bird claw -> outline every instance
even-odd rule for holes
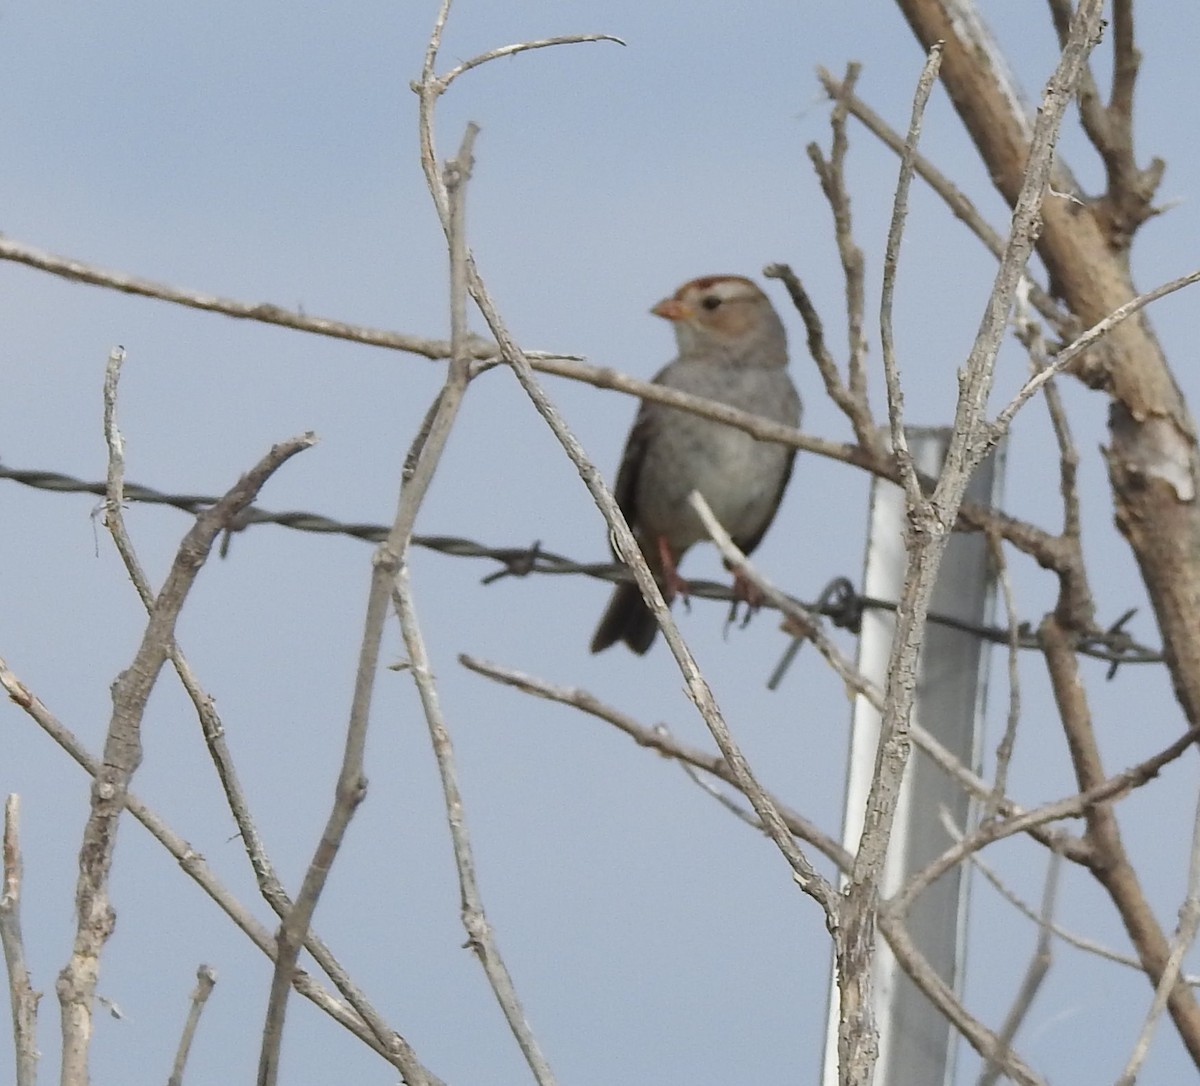
[[[664,578],[668,602],[676,597],[681,598],[685,609],[690,612],[690,596],[691,590],[690,583],[678,574],[673,567]]]
[[[733,589],[735,606],[738,601],[744,601],[748,606],[748,612],[752,613],[760,609],[765,599],[764,594],[754,582],[749,579],[741,569],[735,569]]]
[[[738,628],[744,629],[763,604],[765,598],[761,590],[740,570],[734,569],[733,597],[725,625],[725,633],[737,622],[739,606],[744,602],[746,606]]]

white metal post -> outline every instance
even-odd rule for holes
[[[880,939],[875,968],[875,1017],[880,1033],[880,1049],[874,1086],[948,1086],[953,1080],[955,1043],[949,1024],[899,969],[887,945]],[[978,764],[986,686],[988,647],[977,635],[930,622],[920,658],[914,718],[970,767]],[[881,890],[886,897],[951,843],[939,816],[944,807],[960,827],[967,823],[970,803],[962,789],[915,749],[903,784]],[[967,915],[967,881],[961,867],[955,867],[921,895],[907,918],[913,940],[944,981],[960,991]],[[984,538],[978,534],[955,534],[947,549],[931,602],[931,613],[979,624],[989,623],[993,615],[994,581]],[[872,489],[863,594],[892,602],[899,598],[905,566],[903,495],[898,486],[876,479]],[[861,696],[854,702],[842,844],[855,851],[862,830],[865,802],[874,771],[880,716]],[[891,612],[868,608],[864,615],[857,659],[861,672],[883,689],[895,622]],[[918,470],[936,478],[950,437],[948,428],[911,428],[906,432]],[[999,507],[1002,488],[1003,450],[979,467],[966,493],[971,500]],[[837,987],[832,975],[822,1086],[837,1086]]]

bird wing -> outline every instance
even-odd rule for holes
[[[734,541],[745,555],[749,556],[762,540],[774,519],[780,505],[791,475],[795,459],[795,450],[793,449],[787,460],[785,469],[781,474],[774,498],[771,505],[771,512],[754,534],[744,538],[735,538]]]
[[[636,499],[639,475],[656,425],[656,412],[652,410],[653,405],[642,403],[628,437],[614,486],[614,497],[631,528],[636,531],[639,519]]]

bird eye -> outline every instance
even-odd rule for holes
[[[712,311],[719,307],[722,303],[722,299],[714,295],[710,295],[703,298],[700,305],[706,310]]]

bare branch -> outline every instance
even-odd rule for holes
[[[1061,873],[1062,855],[1053,850],[1050,855],[1044,888],[1041,910],[1038,917],[1039,934],[1035,950],[1012,1006],[1001,1028],[998,1038],[1000,1045],[1006,1048],[1010,1047],[1021,1024],[1025,1020],[1052,962],[1051,932]],[[1003,1072],[999,1063],[989,1057],[986,1068],[978,1080],[979,1086],[993,1086]]]
[[[443,341],[362,326],[329,318],[314,317],[268,303],[251,303],[171,286],[118,271],[102,268],[73,258],[55,255],[0,235],[0,259],[16,262],[67,279],[122,292],[156,299],[199,310],[363,344],[393,349],[433,359],[443,359],[449,356],[449,344]],[[473,343],[473,358],[494,357],[496,347],[481,340]]]
[[[294,905],[277,875],[255,824],[231,754],[225,739],[225,728],[215,708],[214,699],[204,691],[178,643],[173,641],[168,655],[197,713],[203,735],[232,815],[238,828],[238,836],[248,857],[262,896],[282,920]],[[304,945],[344,997],[369,1027],[385,1053],[393,1053],[402,1072],[417,1078],[425,1072],[408,1042],[391,1028],[317,934],[309,929]],[[154,595],[142,570],[130,550],[126,567],[148,613],[153,609]]]
[[[250,504],[270,476],[291,457],[314,443],[310,434],[273,447],[214,507],[201,513],[192,529],[185,535],[151,613],[143,637],[131,665],[113,683],[113,709],[105,742],[103,765],[92,788],[90,812],[81,844],[76,903],[76,933],[71,957],[59,975],[56,987],[62,1010],[63,1055],[62,1076],[65,1082],[85,1082],[92,1025],[92,1008],[101,951],[116,923],[106,892],[120,814],[125,806],[129,783],[141,760],[140,726],[147,700],[173,643],[175,623],[198,572],[209,555],[216,536],[234,516]],[[115,422],[116,381],[125,352],[117,348],[110,355],[105,384],[105,435],[109,446],[110,466],[106,521],[123,554],[133,553],[123,528],[120,506],[123,469],[122,444]]]
[[[852,355],[848,385],[844,383],[825,342],[821,318],[805,288],[790,266],[783,264],[771,264],[764,268],[764,277],[781,279],[806,327],[810,354],[816,364],[828,394],[850,421],[860,446],[877,449],[878,444],[865,387],[865,370],[860,357],[856,365]],[[865,353],[865,340],[860,349]]]
[[[849,193],[845,181],[845,161],[848,148],[846,121],[848,110],[846,98],[851,95],[861,69],[860,65],[851,62],[847,67],[841,95],[836,96],[830,118],[832,141],[830,158],[826,160],[817,143],[809,143],[807,150],[834,218],[835,236],[845,282],[848,343],[849,352],[847,366],[848,377],[845,403],[840,397],[842,390],[840,379],[833,383],[823,367],[822,373],[831,396],[850,417],[860,444],[873,445],[875,437],[867,395],[866,362],[864,257],[853,236]],[[810,324],[810,345],[813,338]]]
[[[997,259],[1002,255],[1005,243],[1002,235],[991,227],[967,197],[927,159],[914,150],[912,160],[915,171],[943,201],[954,215],[965,224]],[[818,68],[818,76],[828,95],[851,114],[892,151],[899,155],[904,151],[905,139],[894,130],[866,103],[853,94],[847,81],[838,82],[826,69]],[[1026,271],[1030,298],[1040,314],[1058,330],[1064,332],[1074,324],[1073,319],[1047,291],[1029,278]]]
[[[878,925],[901,966],[914,983],[981,1056],[1001,1067],[1006,1074],[1021,1086],[1048,1086],[1011,1048],[1002,1044],[998,1036],[969,1013],[954,993],[916,946],[904,925],[902,918],[885,906],[879,910]]]
[[[442,93],[458,77],[470,70],[495,59],[512,56],[522,52],[560,45],[599,42],[609,42],[624,46],[626,42],[619,38],[608,34],[587,34],[558,36],[546,39],[517,43],[506,46],[495,48],[461,63],[438,78]]]
[[[896,356],[892,320],[893,303],[900,248],[907,214],[907,200],[914,170],[913,158],[919,138],[924,112],[939,70],[942,51],[940,43],[931,47],[914,96],[910,123],[901,158],[900,173],[896,188],[884,259],[880,311],[881,348],[887,393],[892,449],[897,461],[902,484],[910,509],[916,509],[924,500],[908,445],[904,422],[903,395]]]
[[[178,1047],[171,1074],[168,1080],[168,1086],[182,1086],[184,1070],[200,1017],[217,979],[216,971],[209,966],[202,964],[197,970],[197,984],[190,997],[189,1011]]]
[[[804,638],[811,641],[845,684],[848,692],[861,695],[878,710],[883,711],[883,693],[860,672],[841,652],[821,628],[818,617],[783,593],[759,572],[733,541],[729,534],[716,518],[704,497],[696,490],[689,497],[689,503],[700,518],[709,536],[727,562],[749,580],[762,595],[788,618],[790,625],[801,631]]]
[[[406,462],[397,511],[391,530],[376,552],[344,751],[333,803],[326,825],[294,904],[283,920],[278,937],[279,946],[264,1028],[258,1075],[259,1086],[274,1086],[278,1078],[280,1049],[288,996],[299,951],[307,936],[311,919],[353,815],[365,795],[364,752],[381,641],[389,596],[402,571],[415,517],[435,471],[470,378],[469,359],[465,350],[465,311],[460,297],[452,305],[452,354],[446,382]],[[459,158],[452,168],[460,181],[470,173],[471,150],[477,128],[468,126]],[[419,1065],[413,1066],[414,1086],[427,1081]]]
[[[1072,343],[1056,354],[1051,363],[1033,375],[1022,387],[1006,407],[1000,412],[992,426],[995,439],[1007,431],[1016,412],[1047,382],[1119,324],[1154,301],[1200,281],[1200,268],[1136,296],[1119,307],[1076,338]]]
[[[446,233],[449,248],[452,344],[456,347],[446,384],[436,404],[427,433],[419,434],[407,461],[401,501],[396,572],[392,594],[408,656],[408,669],[417,687],[438,768],[460,888],[461,916],[471,949],[476,953],[506,1021],[536,1081],[543,1086],[552,1086],[556,1079],[531,1029],[485,913],[478,884],[462,796],[458,783],[451,737],[439,704],[437,689],[411,591],[407,561],[416,515],[436,467],[470,375],[469,359],[465,352],[468,255],[464,222],[465,190],[472,164],[471,153],[477,129],[469,124],[458,154],[438,177],[447,205]]]
[[[1093,940],[1069,930],[1057,923],[1051,921],[1049,928],[1053,935],[1077,949],[1142,973],[1141,963],[1133,956],[1120,953]],[[967,858],[981,873],[1001,896],[1033,923],[1039,924],[1041,920],[1039,912],[1006,885],[996,872],[982,858],[977,852]],[[943,825],[949,835],[957,842],[963,839],[963,831],[947,818],[943,816]],[[1200,984],[1200,976],[1186,976],[1185,982],[1194,987]],[[1061,856],[1059,851],[1051,846],[1048,850]]]
[[[676,739],[662,726],[646,727],[582,689],[558,686],[516,670],[461,653],[458,661],[474,672],[528,693],[572,707],[611,724],[634,740],[637,744],[678,762],[705,772],[740,790],[736,777],[722,757],[687,745]],[[843,870],[848,869],[852,859],[843,846],[804,817],[776,799],[776,804],[790,832],[798,838],[811,844]],[[765,832],[760,822],[757,828]]]
[[[1167,960],[1155,989],[1154,997],[1133,1050],[1115,1086],[1133,1086],[1139,1069],[1146,1057],[1155,1028],[1179,977],[1183,958],[1195,940],[1200,923],[1200,804],[1198,804],[1194,820],[1187,892],[1179,914],[1179,924]]]
[[[1088,868],[1107,892],[1117,910],[1149,980],[1157,987],[1168,967],[1169,945],[1123,846],[1115,814],[1110,806],[1102,804],[1087,808],[1085,815],[1087,825],[1086,842],[1091,846],[1092,858]],[[1053,615],[1043,620],[1040,631],[1044,647],[1047,668],[1080,789],[1085,792],[1102,780],[1104,775],[1088,705],[1074,656],[1067,649],[1068,637]],[[1200,1008],[1193,992],[1180,982],[1171,986],[1167,1004],[1180,1038],[1194,1059],[1200,1058]]]
[[[995,363],[1014,296],[1037,235],[1042,199],[1050,176],[1059,125],[1100,22],[1101,0],[1081,0],[1069,41],[1048,84],[1035,125],[1010,233],[972,350],[960,375],[955,420],[944,465],[931,501],[910,493],[906,572],[888,667],[888,700],[881,720],[878,753],[854,867],[839,914],[841,925],[835,944],[842,1011],[838,1027],[839,1066],[843,1086],[869,1082],[877,1050],[877,1037],[873,1020],[872,969],[878,890],[910,748],[911,717],[916,687],[916,663],[923,639],[929,601],[948,538],[948,530],[957,517],[970,474],[987,451],[980,439]]]
[[[984,807],[981,819],[986,820],[994,817],[997,805],[1006,794],[1008,770],[1013,755],[1021,707],[1019,665],[1019,619],[1017,614],[1014,595],[1002,543],[989,532],[986,537],[992,561],[1001,590],[1009,632],[1007,659],[1009,702],[1005,732],[997,748],[994,790]]]
[[[660,591],[623,516],[600,475],[536,379],[525,354],[509,334],[468,253],[468,285],[471,295],[500,346],[504,358],[539,414],[543,417],[571,460],[607,522],[616,545],[631,570],[684,676],[686,689],[775,844],[801,881],[806,880],[809,866],[769,798],[761,788],[728,729],[712,693],[676,627]],[[419,86],[422,163],[439,218],[448,237],[450,219],[447,194],[436,169],[433,114],[438,92],[431,79],[449,1],[445,0],[427,50],[423,81]],[[820,894],[827,916],[832,915],[835,894]]]
[[[269,959],[274,960],[276,946],[270,932],[230,892],[215,876],[202,857],[134,794],[130,791],[126,796],[126,809],[168,852],[179,864],[182,869]],[[32,693],[0,658],[0,685],[12,701],[21,708],[82,768],[94,779],[101,771],[102,765],[57,718],[37,696]],[[337,1000],[308,974],[301,972],[295,976],[295,989],[404,1073],[405,1053],[400,1050],[403,1042],[384,1045],[360,1017]],[[443,1086],[437,1077],[426,1075],[432,1086]],[[320,949],[308,946],[316,956]]]
[[[917,897],[947,871],[989,844],[1048,823],[1080,816],[1091,819],[1100,808],[1111,818],[1111,809],[1107,806],[1155,778],[1164,767],[1180,757],[1200,736],[1199,725],[1186,732],[1161,751],[1111,777],[1100,777],[1086,790],[1028,810],[1010,807],[1003,818],[983,822],[969,834],[951,833],[956,843],[911,876],[890,906],[903,915]],[[1070,854],[1065,850],[1066,836],[1059,830],[1046,841],[1051,850],[1093,868],[1101,859],[1093,849],[1081,855]]]
[[[1081,122],[1085,132],[1095,147],[1106,157],[1112,151],[1114,134],[1093,73],[1089,63],[1081,75],[1077,96]],[[1058,37],[1060,49],[1064,46],[1068,35],[1073,10],[1070,0],[1048,0],[1054,28]]]
[[[1117,0],[1113,5],[1112,27],[1113,71],[1110,102],[1105,106],[1090,71],[1080,86],[1079,97],[1080,116],[1084,131],[1102,159],[1107,175],[1107,190],[1103,197],[1090,203],[1103,221],[1114,251],[1127,250],[1138,227],[1143,221],[1161,212],[1151,204],[1166,167],[1161,159],[1154,158],[1147,170],[1137,168],[1133,143],[1133,96],[1141,57],[1134,40],[1133,6],[1131,0]],[[1056,29],[1061,36],[1070,18],[1069,0],[1049,0]]]
[[[19,819],[20,799],[15,793],[6,797],[3,836],[3,888],[0,892],[0,943],[3,947],[7,971],[16,1065],[16,1086],[35,1086],[38,1055],[36,1032],[37,1010],[40,994],[32,989],[26,964],[20,914],[23,868],[20,845]]]
[[[464,815],[464,805],[457,781],[452,742],[440,707],[432,670],[413,603],[407,565],[402,565],[397,578],[393,598],[400,620],[408,657],[407,663],[418,689],[441,779],[459,881],[461,900],[461,918],[468,937],[468,945],[478,958],[508,1024],[537,1082],[543,1086],[553,1086],[556,1079],[534,1036],[484,910]]]

